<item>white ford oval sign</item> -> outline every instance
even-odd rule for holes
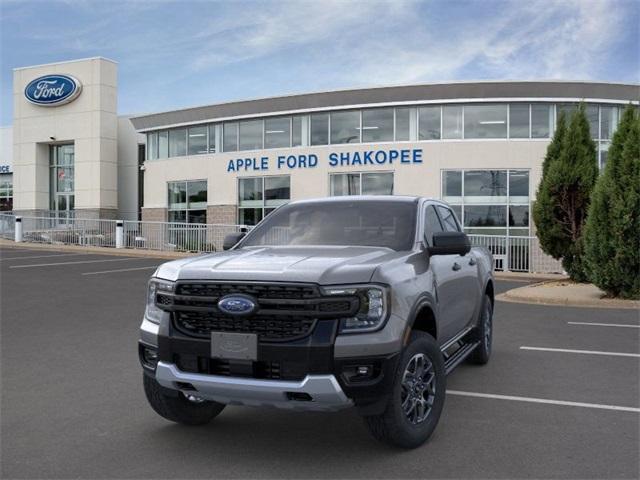
[[[25,88],[24,94],[27,100],[34,104],[44,106],[56,106],[68,103],[77,98],[82,89],[81,83],[73,76],[61,75],[48,75],[37,78],[31,81]]]

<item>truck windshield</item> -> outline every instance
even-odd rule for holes
[[[414,240],[417,202],[401,201],[345,201],[291,204],[281,207],[265,218],[244,240],[240,247],[255,246],[285,246],[290,245],[369,246],[386,247],[398,251],[410,250]]]

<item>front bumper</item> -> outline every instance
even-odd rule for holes
[[[337,381],[333,375],[307,375],[302,381],[288,381],[266,380],[198,374],[179,371],[176,365],[160,361],[157,365],[156,372],[156,379],[162,386],[224,404],[254,406],[262,407],[267,406],[289,409],[328,411],[338,410],[352,406],[353,402],[345,395]]]
[[[142,325],[139,352],[145,374],[152,376],[163,386],[175,392],[182,391],[221,403],[257,406],[271,406],[288,409],[326,411],[336,410],[354,405],[364,414],[371,415],[383,412],[392,389],[399,353],[381,354],[376,350],[374,342],[364,342],[363,349],[348,356],[337,356],[337,321],[320,320],[311,335],[303,339],[280,343],[259,342],[257,361],[223,361],[210,358],[211,340],[186,336],[174,329],[168,317],[157,326],[145,320]],[[156,361],[151,365],[145,359],[145,351],[151,349],[156,355]],[[354,374],[362,365],[369,368],[370,376],[359,376]]]

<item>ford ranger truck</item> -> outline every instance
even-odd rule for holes
[[[189,425],[207,424],[228,405],[265,406],[296,410],[330,411],[355,407],[374,437],[387,443],[411,449],[425,442],[436,428],[445,400],[447,375],[466,358],[477,364],[486,364],[491,353],[494,292],[491,255],[485,249],[473,248],[448,204],[427,198],[396,196],[334,197],[291,202],[273,211],[249,233],[235,233],[224,238],[224,251],[172,261],[160,266],[149,281],[146,308],[140,331],[139,351],[145,394],[154,411],[168,420]]]

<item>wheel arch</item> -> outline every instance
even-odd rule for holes
[[[412,309],[410,315],[406,333],[405,331],[404,344],[406,345],[410,336],[410,333],[415,330],[424,332],[430,334],[437,342],[439,333],[438,328],[437,316],[435,306],[435,302],[427,295],[420,297]]]

